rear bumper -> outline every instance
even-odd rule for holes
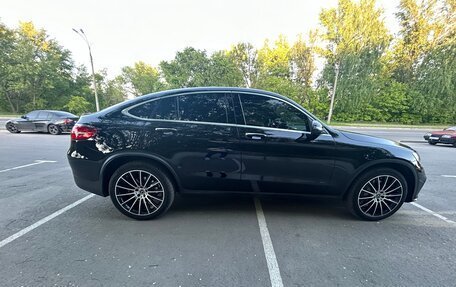
[[[84,159],[79,158],[75,158],[75,155],[68,154],[67,156],[69,164],[72,170],[74,180],[77,186],[82,189],[101,196],[108,196],[103,193],[102,185],[102,181],[100,178],[100,169],[101,163]]]
[[[73,128],[74,124],[69,125],[61,124],[59,125],[58,125],[61,131],[64,132],[71,132],[72,128]]]

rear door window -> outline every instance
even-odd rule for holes
[[[171,120],[177,120],[177,97],[173,96],[174,97],[169,97],[161,99],[150,101],[140,105],[133,108],[128,111],[130,114],[138,117],[148,119]]]
[[[208,122],[213,123],[234,123],[234,114],[232,104],[230,103],[230,99],[225,93],[202,93],[198,94],[180,95],[178,105],[179,119],[184,121]]]

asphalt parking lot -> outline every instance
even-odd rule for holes
[[[416,204],[406,204],[392,217],[380,222],[364,222],[352,217],[340,202],[316,199],[265,197],[256,201],[250,196],[192,196],[178,197],[170,211],[158,220],[142,222],[132,220],[120,214],[107,198],[92,196],[75,186],[66,158],[69,135],[54,136],[30,133],[12,134],[0,129],[0,286],[343,286],[456,286],[456,148],[443,146],[431,146],[421,141],[424,131],[414,130],[356,129],[360,132],[404,141],[420,153],[428,178]]]

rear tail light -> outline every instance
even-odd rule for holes
[[[72,128],[71,135],[71,139],[74,140],[86,140],[92,138],[96,135],[96,130],[94,127],[77,124]]]

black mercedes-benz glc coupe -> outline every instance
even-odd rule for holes
[[[278,94],[254,89],[208,87],[171,90],[147,95],[115,105],[99,112],[82,117],[73,128],[68,156],[76,184],[81,188],[101,196],[109,196],[117,209],[124,214],[134,219],[150,219],[161,215],[172,205],[175,193],[227,193],[300,195],[337,197],[345,201],[349,210],[360,218],[368,220],[379,220],[391,216],[405,203],[415,200],[426,179],[419,155],[408,146],[388,140],[335,129],[324,124],[295,102]]]

